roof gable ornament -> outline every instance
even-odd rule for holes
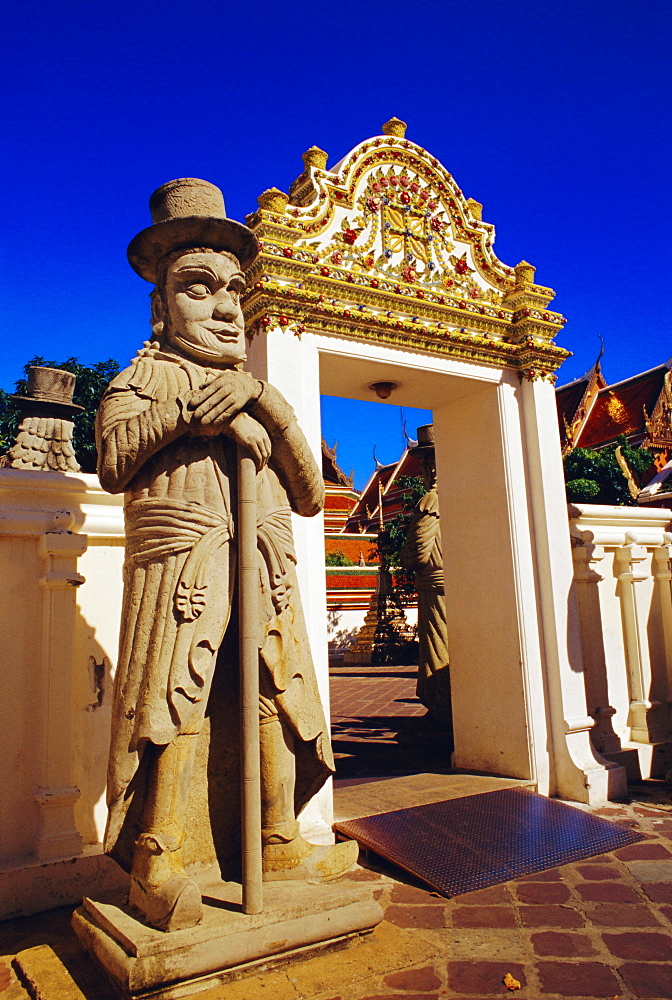
[[[664,378],[662,390],[650,417],[644,406],[644,416],[646,431],[646,437],[642,446],[656,451],[663,450],[667,458],[668,452],[672,451],[672,372],[668,370]]]
[[[450,174],[428,151],[406,139],[406,124],[394,117],[383,126],[381,135],[360,143],[336,165],[327,170],[327,153],[314,145],[303,156],[304,169],[286,194],[273,188],[258,196],[259,208],[246,220],[262,242],[262,253],[249,273],[250,283],[244,308],[250,337],[276,326],[300,336],[308,329],[367,339],[517,368],[524,378],[548,377],[568,354],[552,342],[565,319],[547,308],[555,292],[534,282],[534,267],[522,261],[515,269],[499,261],[494,251],[494,226],[482,221],[482,204],[466,198]]]
[[[580,437],[589,420],[595,403],[601,390],[607,387],[607,383],[602,372],[601,362],[605,349],[604,339],[598,334],[601,344],[600,351],[594,364],[582,378],[559,388],[555,397],[559,401],[565,393],[573,393],[574,388],[583,386],[583,391],[575,399],[574,406],[563,412],[566,403],[558,403],[560,414],[562,418],[561,431],[563,457],[579,446]]]

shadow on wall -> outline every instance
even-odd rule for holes
[[[96,639],[96,628],[89,623],[78,607],[75,630],[79,654],[75,658],[73,683],[75,712],[72,753],[73,769],[73,782],[81,791],[75,809],[76,824],[85,846],[102,842],[107,815],[105,796],[112,713],[114,671],[110,654]]]
[[[114,658],[116,654],[121,587],[120,564],[123,542],[121,511],[98,506],[100,494],[95,477],[8,469],[0,471],[0,515],[4,524],[0,545],[0,571],[4,584],[3,656],[0,665],[0,725],[4,732],[0,786],[4,808],[0,827],[1,861],[10,866],[36,855],[43,860],[77,854],[75,829],[86,847],[101,841],[106,817],[104,797],[110,732]],[[81,534],[86,512],[106,534],[90,535],[88,549]],[[80,795],[68,792],[74,785]]]

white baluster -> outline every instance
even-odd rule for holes
[[[604,578],[602,563],[605,555],[604,546],[588,544],[573,544],[574,578],[579,606],[584,657],[585,681],[588,712],[595,720],[595,726],[591,732],[592,742],[601,754],[621,751],[620,739],[613,729],[612,719],[617,710],[609,703],[609,680],[606,661],[602,618],[598,585]]]
[[[653,549],[653,569],[656,586],[656,594],[659,604],[660,619],[662,626],[662,642],[664,653],[667,681],[667,701],[668,709],[672,714],[672,592],[670,586],[672,575],[670,561],[672,557],[672,545],[667,543]],[[669,721],[667,737],[672,736],[672,717],[668,716]]]
[[[632,543],[616,548],[615,556],[622,612],[630,696],[629,724],[631,728],[631,739],[636,742],[653,743],[663,738],[664,733],[655,732],[651,713],[660,706],[660,702],[651,701],[648,696],[651,684],[651,665],[647,636],[643,635],[638,613],[637,584],[649,576],[647,565],[647,550],[644,546]]]
[[[88,536],[70,531],[75,518],[67,511],[59,511],[54,516],[53,529],[41,535],[38,550],[45,563],[45,572],[39,583],[43,589],[42,607],[41,684],[40,692],[42,713],[39,784],[35,797],[40,813],[35,854],[42,860],[81,854],[82,839],[75,826],[74,807],[80,792],[72,783],[71,757],[72,753],[72,679],[76,607],[75,588],[84,583],[84,577],[76,572],[77,560],[87,549]]]

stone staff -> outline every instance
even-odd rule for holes
[[[238,483],[238,522],[240,656],[241,714],[241,789],[242,887],[243,912],[250,914],[261,912],[263,907],[261,813],[259,698],[259,630],[258,591],[256,465],[246,449],[239,445],[237,451]]]

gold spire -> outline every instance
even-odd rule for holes
[[[382,133],[389,136],[392,136],[403,139],[405,136],[407,124],[401,120],[395,117],[393,117],[382,126]]]
[[[314,167],[322,170],[326,169],[326,165],[329,154],[314,144],[307,151],[303,153],[302,158],[305,170],[311,167]]]
[[[536,269],[534,266],[523,260],[514,267],[515,277],[515,284],[516,288],[533,285],[535,276]]]
[[[289,200],[289,196],[275,187],[266,190],[258,196],[257,200],[261,209],[279,214],[284,214],[285,209]]]

